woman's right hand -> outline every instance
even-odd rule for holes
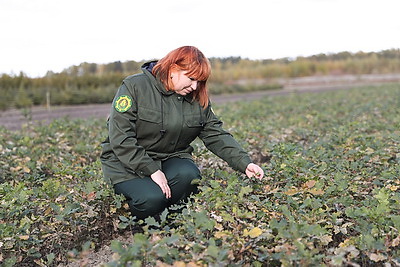
[[[150,176],[153,181],[159,186],[166,197],[167,199],[171,198],[171,191],[169,185],[168,187],[168,182],[166,178],[164,173],[160,170],[158,170]]]

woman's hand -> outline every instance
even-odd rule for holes
[[[264,171],[257,165],[253,163],[250,163],[247,167],[245,172],[248,177],[250,178],[254,177],[260,179],[264,176]]]
[[[153,181],[160,187],[163,193],[166,197],[167,199],[171,198],[171,191],[164,173],[160,170],[158,170],[150,176]]]

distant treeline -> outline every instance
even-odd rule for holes
[[[344,52],[333,54],[320,54],[307,57],[255,60],[245,59],[240,57],[210,58],[212,69],[209,86],[211,94],[227,93],[240,91],[263,90],[282,87],[276,79],[320,75],[397,73],[400,73],[400,49],[391,49],[378,52],[360,52],[356,53]],[[34,105],[65,105],[110,102],[123,78],[134,73],[141,72],[140,67],[144,62],[129,61],[125,62],[118,61],[107,64],[83,63],[78,66],[72,66],[59,73],[49,72],[43,77],[37,78],[31,78],[23,73],[16,75],[3,74],[0,78],[0,109],[6,109],[11,107],[24,108]],[[263,81],[255,84],[254,80]]]

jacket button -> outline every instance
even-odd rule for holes
[[[171,141],[170,144],[173,145],[176,143],[173,141]]]
[[[178,100],[182,100],[182,97],[180,96],[178,96]]]

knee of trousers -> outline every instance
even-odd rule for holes
[[[201,179],[201,175],[199,170],[198,169],[188,168],[184,168],[186,167],[180,168],[178,166],[178,169],[173,177],[170,178],[172,179],[170,180],[175,181],[181,184],[185,184],[189,186],[192,182],[193,180],[197,179]]]
[[[134,197],[128,201],[132,214],[136,216],[141,219],[146,217],[155,215],[160,212],[164,210],[168,205],[168,201],[161,191],[159,192],[144,192],[144,194],[138,198],[139,197]]]

